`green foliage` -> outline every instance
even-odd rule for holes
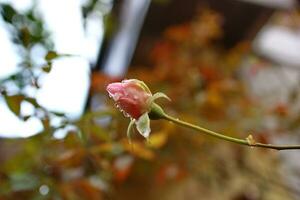
[[[5,95],[5,100],[9,108],[12,112],[18,116],[20,115],[21,105],[22,101],[24,100],[24,96],[22,95],[13,95],[11,96]]]

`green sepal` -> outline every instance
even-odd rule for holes
[[[153,101],[159,98],[163,98],[168,100],[171,101],[171,99],[165,94],[161,92],[156,92],[158,93],[155,93],[151,98],[152,103]]]
[[[136,81],[138,84],[140,86],[147,92],[150,94],[152,94],[150,90],[146,84],[144,82],[137,79],[130,79]]]
[[[133,120],[132,118],[128,126],[127,131],[127,137],[130,144],[131,142],[131,135],[134,131],[134,127],[133,126],[135,122],[134,118]]]
[[[135,122],[137,127],[138,132],[143,136],[143,137],[148,138],[151,131],[150,126],[150,120],[147,112],[145,113]]]
[[[153,102],[151,105],[149,113],[149,118],[152,120],[164,119],[166,115],[163,109],[157,104]]]

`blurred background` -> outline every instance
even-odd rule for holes
[[[128,121],[115,107],[104,89],[108,83],[126,78],[136,78],[144,81],[153,92],[164,92],[171,98],[171,102],[159,102],[171,115],[216,131],[239,138],[246,138],[250,133],[258,142],[280,144],[300,144],[300,18],[299,1],[294,0],[72,0],[0,0],[0,200],[14,199],[93,200],[103,199],[188,200],[281,200],[300,199],[300,151],[277,151],[261,149],[253,149],[221,141],[163,121],[151,121],[152,132],[148,142],[137,133],[133,137],[131,146],[126,136]]]

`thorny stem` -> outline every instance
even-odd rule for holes
[[[161,119],[164,119],[172,122],[178,125],[196,130],[196,131],[200,131],[208,135],[224,140],[238,144],[252,147],[256,147],[272,149],[279,150],[291,150],[300,149],[300,145],[281,145],[267,144],[255,142],[252,143],[245,139],[240,139],[233,137],[227,136],[220,133],[215,132],[196,125],[183,121],[168,115],[164,113],[160,113],[162,114]]]

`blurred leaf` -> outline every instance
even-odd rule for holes
[[[44,66],[43,65],[42,69],[45,73],[49,73],[51,71],[52,67],[52,65],[48,64]]]
[[[148,141],[147,142],[148,146],[154,148],[158,149],[159,148],[160,148],[166,144],[168,138],[168,134],[166,132],[162,131],[160,132],[151,134]]]
[[[40,108],[41,107],[35,98],[27,97],[25,97],[24,100],[30,103],[36,108]]]
[[[204,81],[209,82],[215,81],[219,79],[220,77],[220,75],[218,71],[213,67],[202,67],[199,69],[202,79],[203,77]]]
[[[29,173],[15,173],[10,176],[10,181],[12,188],[13,191],[17,191],[32,190],[38,187],[38,181],[37,177]]]
[[[29,115],[25,115],[27,116],[23,116],[22,118],[24,121],[28,121],[26,120],[30,119],[31,116]]]
[[[79,200],[84,199],[95,200],[99,200],[103,199],[102,196],[102,192],[99,188],[94,186],[91,181],[90,181],[87,179],[80,179],[72,181],[71,181],[64,183],[61,184],[59,188],[60,192],[61,193],[63,198],[61,199],[70,200]]]
[[[56,52],[52,51],[50,51],[46,54],[45,59],[47,61],[51,61],[59,56]]]
[[[92,133],[98,137],[102,140],[107,141],[109,141],[110,137],[109,139],[109,136],[105,130],[98,125],[96,124],[91,124],[91,129]]]
[[[0,6],[1,10],[0,10],[4,20],[7,22],[12,23],[12,18],[17,15],[17,13],[15,9],[11,6],[7,4],[3,4]]]
[[[11,96],[5,95],[5,100],[9,108],[14,114],[18,116],[20,115],[21,105],[21,104],[25,97],[22,95],[13,95]]]
[[[207,95],[206,98],[206,103],[210,106],[217,108],[221,108],[220,109],[224,106],[224,100],[221,95],[220,93],[222,93],[217,89],[213,88],[209,88],[209,89],[206,94]]]
[[[86,139],[83,135],[82,131],[80,129],[76,131],[76,134],[80,140],[84,142],[85,140],[86,142]]]
[[[28,28],[27,27],[23,27],[22,29],[21,27],[19,34],[20,34],[20,38],[24,47],[29,47],[29,46],[31,43],[31,38],[32,40],[31,34]]]
[[[104,24],[106,33],[108,37],[112,37],[114,32],[116,31],[117,25],[117,21],[118,21],[115,16],[110,13],[108,13],[108,14],[104,16]]]
[[[85,4],[82,8],[82,12],[85,19],[88,15],[90,13],[94,10],[97,5],[97,3],[100,1],[96,0],[90,0],[86,6]]]
[[[58,54],[58,53],[54,51],[50,51],[46,54],[45,59],[46,61],[50,62],[54,59],[58,58],[59,57],[66,57],[73,56],[75,55],[67,54]]]
[[[82,148],[76,148],[78,149],[66,150],[59,155],[58,154],[57,161],[59,165],[59,166],[68,167],[79,167],[82,165],[83,159],[86,154],[84,149]]]
[[[124,152],[123,146],[117,143],[103,143],[105,144],[98,145],[91,148],[90,151],[91,152],[95,154],[100,153],[104,153],[102,152],[109,153],[114,155],[118,155]]]
[[[151,151],[151,149],[147,148],[143,143],[135,141],[132,141],[130,144],[127,139],[126,141],[123,142],[123,145],[126,150],[132,154],[136,156],[147,160],[151,160],[154,159],[155,155],[154,152]]]
[[[65,117],[66,116],[65,113],[52,111],[49,113],[52,113],[57,116],[60,117]]]
[[[45,119],[41,119],[42,124],[44,128],[44,130],[48,131],[46,130],[50,130],[51,127],[49,118],[43,118]]]

